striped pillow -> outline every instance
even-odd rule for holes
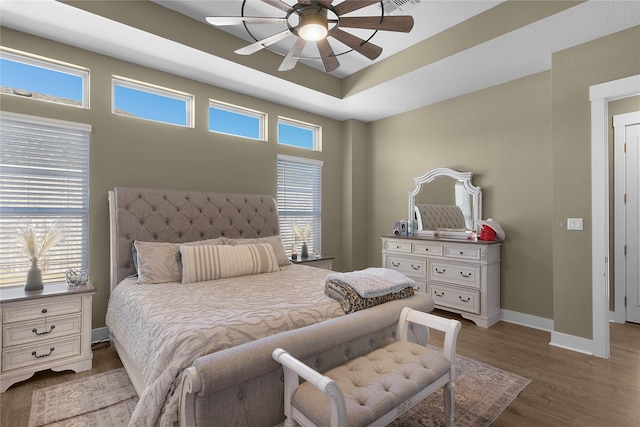
[[[208,280],[213,280],[239,276],[273,272],[279,269],[278,262],[272,246],[266,243],[235,246],[227,245],[209,245],[191,246],[181,245],[180,250],[182,261],[182,283],[190,283]]]

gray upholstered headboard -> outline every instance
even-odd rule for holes
[[[123,279],[135,273],[132,254],[132,243],[136,240],[152,242],[184,242],[221,237],[250,238],[279,235],[279,226],[276,203],[273,197],[269,195],[138,188],[117,187],[109,192],[111,261],[111,285],[112,289]]]

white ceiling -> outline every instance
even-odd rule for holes
[[[69,5],[51,0],[1,0],[0,5],[0,25],[124,60],[340,120],[353,118],[366,122],[376,120],[550,69],[552,53],[640,24],[640,1],[588,1],[407,73],[343,98],[334,97],[273,75],[259,71]],[[413,45],[500,3],[475,0],[459,1],[424,0],[409,11],[417,23],[410,34],[378,32],[372,41],[384,48],[382,58]],[[187,1],[158,0],[157,3],[201,21],[207,16],[238,16],[242,0]],[[340,56],[341,66],[335,76],[344,77],[372,63],[355,52]],[[374,4],[360,11],[364,16],[380,12]],[[273,9],[272,16],[280,16],[278,9],[260,3],[258,9]]]

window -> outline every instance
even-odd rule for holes
[[[30,262],[16,245],[15,234],[20,227],[33,226],[40,235],[52,225],[60,227],[64,240],[46,252],[44,259],[38,259],[45,283],[65,280],[65,272],[69,269],[88,269],[88,163],[90,126],[11,113],[0,112],[0,252],[2,256],[0,263],[0,286],[24,285]]]
[[[280,144],[317,151],[321,151],[321,128],[318,126],[280,117],[278,118],[278,143]]]
[[[3,93],[43,101],[85,108],[89,108],[89,73],[88,69],[33,55],[2,47],[0,51],[0,84]]]
[[[193,109],[194,99],[193,95],[149,84],[114,76],[112,80],[112,113],[125,116],[165,123],[186,127],[194,128]]]
[[[266,122],[266,114],[257,111],[235,106],[217,101],[210,100],[209,105],[209,130],[213,132],[255,139],[263,141],[266,140],[265,134]]]
[[[303,230],[309,227],[310,233],[307,243],[309,254],[316,252],[321,253],[321,168],[323,163],[319,161],[282,155],[278,155],[277,164],[278,181],[277,200],[280,225],[280,231],[285,247],[288,253],[296,242],[296,235],[294,231],[294,223]],[[299,238],[297,250],[299,254],[302,243]]]

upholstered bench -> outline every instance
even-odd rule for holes
[[[306,365],[284,350],[279,348],[273,351],[273,358],[283,365],[285,383],[284,398],[285,426],[295,426],[296,422],[304,426],[384,426],[437,390],[444,387],[444,401],[446,425],[453,426],[455,402],[455,349],[460,322],[405,308],[399,317],[397,341],[321,374]],[[445,332],[443,351],[407,341],[409,323],[415,323]],[[300,376],[307,381],[300,385]]]

